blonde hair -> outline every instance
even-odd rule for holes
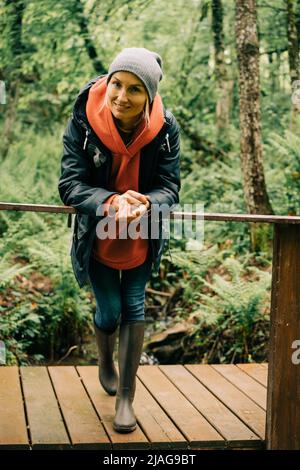
[[[150,127],[150,109],[149,98],[147,94],[147,96],[145,106],[143,112],[146,123],[146,127]]]

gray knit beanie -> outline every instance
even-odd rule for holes
[[[117,56],[110,65],[107,80],[107,84],[108,84],[113,74],[118,71],[125,71],[133,73],[143,82],[148,92],[151,104],[157,91],[158,83],[163,78],[162,65],[162,59],[158,54],[145,48],[124,48]]]

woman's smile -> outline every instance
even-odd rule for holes
[[[123,111],[129,108],[129,106],[121,105],[115,102],[114,103],[114,104],[117,110]]]

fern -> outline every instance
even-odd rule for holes
[[[66,227],[66,216],[59,214],[27,212],[0,212],[0,251],[1,261],[0,294],[2,307],[0,307],[1,337],[6,342],[8,363],[25,362],[30,360],[28,354],[39,360],[43,355],[52,358],[62,355],[71,344],[77,343],[90,322],[94,306],[87,290],[79,290],[72,270],[70,258],[71,231]],[[35,136],[28,132],[26,142],[17,142],[11,147],[10,157],[1,163],[1,201],[8,201],[38,203],[60,203],[57,188],[60,154],[58,147],[59,139],[55,137]],[[40,279],[41,289],[35,280]]]
[[[200,293],[199,298],[200,306],[191,313],[191,317],[196,324],[192,336],[200,348],[204,357],[211,348],[211,343],[219,345],[218,354],[214,353],[210,359],[213,362],[232,362],[234,358],[246,363],[250,357],[258,353],[252,343],[253,338],[258,337],[254,334],[255,330],[263,330],[263,339],[267,336],[269,317],[266,313],[269,309],[271,276],[269,272],[263,271],[255,267],[245,268],[239,260],[232,258],[227,258],[223,263],[229,279],[217,274],[213,275],[212,282],[203,280],[204,286],[209,289],[208,293]],[[231,340],[227,343],[223,345],[224,335]]]
[[[11,282],[17,275],[26,273],[27,272],[31,271],[32,267],[31,265],[22,266],[18,264],[11,265],[9,261],[8,260],[8,254],[7,254],[0,259],[0,288],[3,288]]]
[[[266,145],[266,159],[270,167],[270,171],[266,175],[269,192],[277,213],[287,214],[288,213],[296,215],[300,213],[300,203],[299,199],[300,183],[300,156],[299,152],[300,144],[300,140],[299,136],[286,129],[283,136],[274,132],[270,133],[269,139]]]

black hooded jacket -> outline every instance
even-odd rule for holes
[[[83,87],[77,98],[63,137],[63,144],[64,148],[61,163],[61,175],[59,181],[58,188],[61,200],[65,205],[74,207],[77,211],[75,217],[72,244],[70,253],[74,273],[80,288],[88,283],[88,270],[90,257],[96,231],[96,226],[101,217],[96,215],[97,208],[110,196],[116,192],[107,190],[112,162],[112,152],[102,143],[89,124],[85,110],[89,91],[92,85],[102,77],[96,77]],[[147,145],[141,149],[139,177],[139,192],[149,196],[152,204],[166,204],[170,207],[179,202],[180,180],[180,147],[179,126],[173,114],[168,110],[164,110],[164,125],[155,138]],[[158,270],[165,241],[160,231],[160,239],[149,239],[152,260],[154,267]]]

